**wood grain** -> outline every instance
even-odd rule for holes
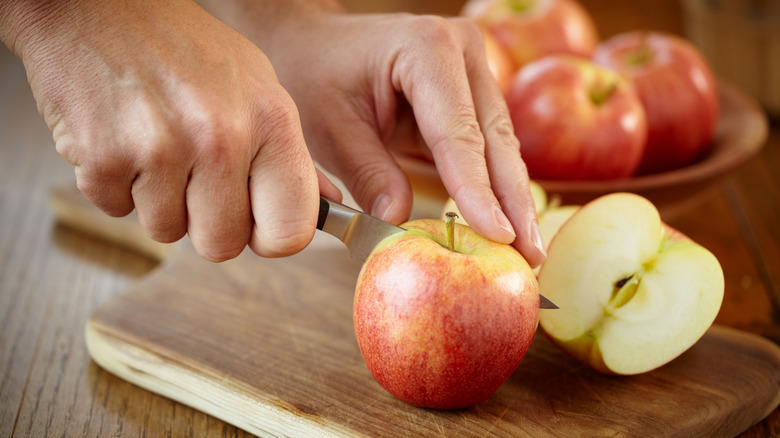
[[[717,326],[680,358],[653,372],[631,377],[603,376],[567,357],[538,333],[522,365],[491,399],[473,408],[452,412],[418,409],[398,401],[381,389],[367,372],[354,339],[351,317],[353,288],[360,264],[348,257],[346,249],[331,236],[320,234],[304,252],[286,259],[261,259],[249,253],[219,265],[204,261],[185,243],[153,274],[103,305],[87,326],[87,345],[94,360],[110,372],[149,390],[181,402],[260,436],[438,436],[443,429],[451,436],[537,436],[548,435],[575,436],[584,434],[634,436],[734,436],[767,416],[780,402],[780,347],[760,337]],[[76,193],[58,189],[55,205],[66,206],[72,221],[92,224],[91,231],[109,236],[137,234],[138,224],[132,221],[106,218]]]

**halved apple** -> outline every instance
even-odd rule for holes
[[[724,278],[720,264],[711,252],[663,223],[655,206],[643,197],[634,194],[618,193],[603,196],[581,207],[560,227],[548,248],[548,255],[538,275],[540,292],[558,305],[559,309],[541,311],[540,325],[546,334],[563,350],[600,372],[625,375],[643,373],[665,364],[680,355],[702,337],[713,322],[721,306],[724,290]]]

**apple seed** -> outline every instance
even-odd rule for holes
[[[619,289],[623,287],[633,276],[634,275],[630,275],[630,276],[624,278],[618,281],[615,285],[616,288]]]
[[[608,309],[610,313],[626,304],[635,296],[640,280],[640,276],[636,274],[633,274],[616,282]]]

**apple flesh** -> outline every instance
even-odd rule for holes
[[[641,102],[627,81],[614,71],[598,66],[587,60],[565,55],[554,55],[534,62],[519,70],[506,95],[506,99],[512,120],[530,176],[535,179],[562,180],[601,180],[627,178],[635,173],[643,156],[647,134],[647,124]]]
[[[706,59],[694,45],[683,39],[672,35],[654,32],[631,32],[617,35],[600,44],[594,52],[593,58],[596,63],[615,70],[629,78],[642,102],[647,118],[648,132],[647,145],[638,173],[647,174],[670,170],[688,165],[703,157],[712,146],[718,121],[719,107],[716,79]]]
[[[676,358],[701,338],[713,322],[721,306],[724,290],[724,278],[720,264],[712,253],[663,223],[655,206],[640,195],[617,193],[603,196],[583,206],[564,223],[550,243],[547,257],[538,275],[540,291],[561,308],[540,313],[540,327],[561,349],[600,372],[625,375],[642,373],[656,368]]]
[[[369,370],[379,384],[398,399],[416,406],[443,409],[457,409],[475,405],[489,398],[517,368],[529,348],[538,324],[539,302],[537,281],[525,259],[511,246],[488,241],[466,226],[452,223],[454,251],[444,247],[448,245],[446,223],[440,220],[424,219],[403,224],[407,231],[390,236],[381,242],[365,262],[358,278],[353,309],[354,327],[360,351]]]
[[[496,39],[512,56],[516,65],[520,67],[535,60],[551,54],[565,53],[589,58],[598,43],[598,36],[595,24],[585,9],[575,0],[469,0],[462,8],[461,15],[475,19],[482,28]]]

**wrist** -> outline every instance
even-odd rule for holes
[[[68,7],[68,2],[33,1],[0,0],[0,39],[18,58],[23,59],[29,47],[42,44],[47,34],[51,33],[57,16],[62,15],[62,11]]]

